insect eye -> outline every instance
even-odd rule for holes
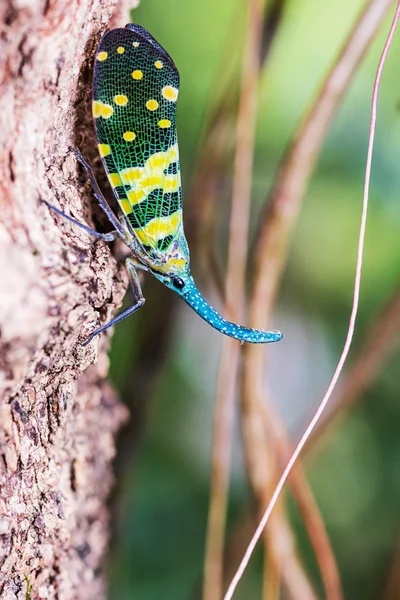
[[[185,282],[180,277],[176,276],[173,279],[173,283],[176,288],[181,289],[185,286]]]

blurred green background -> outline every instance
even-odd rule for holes
[[[117,483],[113,499],[113,542],[108,564],[111,600],[184,600],[200,598],[208,501],[214,396],[221,336],[157,281],[146,278],[143,288],[147,301],[139,313],[116,327],[111,350],[111,379],[132,411],[130,423],[122,434],[116,467]],[[284,331],[285,340],[269,349],[271,358],[268,379],[274,400],[294,441],[298,439],[327,386],[342,347],[350,313],[368,133],[372,85],[379,56],[390,22],[386,20],[353,82],[330,131],[306,197],[296,230],[273,325]],[[341,422],[327,443],[307,461],[307,471],[331,539],[340,570],[346,599],[382,599],[400,531],[400,435],[399,353],[395,353],[374,383]],[[356,0],[290,0],[285,2],[282,22],[265,66],[260,88],[253,188],[252,233],[254,237],[257,214],[267,195],[278,162],[302,112],[309,103],[355,21],[363,2]],[[206,117],[219,94],[218,79],[226,70],[240,76],[240,59],[245,23],[245,4],[232,0],[192,2],[185,0],[142,0],[132,19],[147,28],[171,54],[181,74],[178,122],[186,215],[190,201],[190,183]],[[385,69],[381,88],[360,310],[352,357],[356,353],[383,304],[398,286],[400,267],[400,182],[398,165],[400,150],[399,73],[400,35],[398,31]],[[243,465],[240,436],[237,427],[232,465],[228,532],[249,512],[250,493]],[[315,561],[297,511],[290,505],[291,518],[298,535],[298,548],[319,594],[323,597]],[[262,561],[259,549],[235,598],[249,600],[260,598]],[[198,276],[198,284],[210,301],[221,308],[206,278]],[[231,169],[219,201],[228,205]],[[224,257],[227,239],[221,239],[217,249]],[[192,267],[196,279],[196,255]]]

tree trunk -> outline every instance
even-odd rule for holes
[[[95,242],[88,234],[49,211],[41,199],[50,201],[81,220],[91,223],[87,208],[92,203],[89,186],[78,187],[78,165],[67,147],[76,146],[92,159],[97,153],[90,108],[93,55],[99,39],[110,20],[117,0],[42,0],[3,0],[0,6],[0,148],[0,255],[0,370],[0,596],[3,600],[20,599],[98,600],[106,596],[101,566],[108,540],[108,517],[105,503],[112,483],[111,462],[115,452],[115,435],[127,415],[107,381],[109,334],[105,333],[84,348],[80,344],[93,329],[110,318],[121,303],[128,282],[125,272],[119,268],[105,243]],[[129,20],[128,7],[120,4],[117,18],[114,14],[112,26],[123,25]],[[82,190],[86,200],[84,209]]]

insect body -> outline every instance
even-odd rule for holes
[[[112,234],[102,234],[85,229],[108,242],[118,235],[130,248],[136,260],[128,259],[127,266],[133,290],[134,303],[132,307],[92,334],[87,342],[106,328],[138,309],[144,302],[135,268],[148,270],[165,285],[172,289],[204,319],[221,332],[236,339],[256,343],[274,342],[282,338],[281,332],[249,329],[226,321],[204,299],[198,290],[190,273],[189,252],[183,228],[182,213],[182,197],[179,156],[176,127],[176,107],[179,91],[179,73],[170,56],[142,26],[129,24],[124,28],[114,29],[106,33],[101,40],[95,58],[93,90],[93,114],[99,144],[98,148],[109,180],[122,212],[119,222],[99,191],[90,167],[76,151],[76,156],[88,173],[96,196],[116,229]]]

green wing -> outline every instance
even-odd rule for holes
[[[182,197],[176,125],[176,103],[179,91],[179,73],[170,56],[146,30],[139,25],[129,24],[123,29],[114,29],[106,33],[101,40],[96,55],[93,86],[93,112],[101,157],[114,192],[133,232],[143,247],[150,255],[165,251],[170,245],[182,226]]]

